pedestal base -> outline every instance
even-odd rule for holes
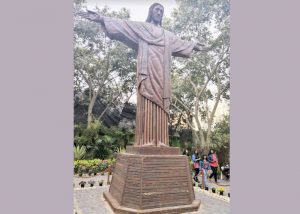
[[[143,147],[131,146],[127,146],[126,151],[127,154],[147,155],[180,155],[180,149],[176,147]]]
[[[164,214],[175,214],[189,212],[197,211],[200,205],[200,201],[199,200],[195,200],[189,205],[185,205],[170,207],[157,208],[151,209],[141,210],[129,208],[122,206],[113,198],[109,192],[104,192],[103,194],[105,199],[106,199],[113,210],[116,214]]]
[[[115,168],[109,192],[105,192],[104,196],[116,213],[181,213],[195,211],[199,209],[200,201],[195,200],[189,163],[187,156],[179,155],[157,155],[134,154],[124,153],[126,154],[118,154]],[[156,149],[157,150],[156,154],[162,154],[158,151],[160,148],[152,148],[151,153]],[[142,150],[134,150],[138,152]]]

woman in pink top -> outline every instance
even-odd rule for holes
[[[209,161],[212,172],[212,173],[209,177],[210,180],[213,176],[215,181],[217,184],[217,174],[218,164],[218,160],[216,154],[213,149],[211,149],[208,155],[208,161]]]

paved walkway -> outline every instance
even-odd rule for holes
[[[74,189],[74,208],[77,212],[77,214],[111,214],[113,213],[111,209],[107,203],[105,201],[103,197],[103,192],[108,190],[108,186],[104,186],[106,187],[90,187],[79,189]]]
[[[99,175],[90,177],[74,177],[74,185],[75,183],[74,192],[74,210],[76,210],[77,214],[111,214],[113,213],[111,209],[103,197],[103,192],[108,191],[109,187],[106,183],[107,181],[107,174],[104,176]],[[227,196],[227,192],[229,192],[229,186],[224,186],[225,190],[225,196],[219,196],[208,191],[202,190],[198,187],[194,187],[195,197],[201,201],[200,209],[196,212],[191,212],[191,214],[230,214],[230,204],[229,199]],[[87,181],[92,180],[98,181],[104,179],[104,186],[101,187],[97,185],[93,187],[80,188],[78,183],[83,180]],[[213,183],[209,183],[208,186],[211,188],[217,185]]]
[[[201,203],[199,211],[192,213],[203,214],[230,214],[230,203],[227,196],[222,196],[217,197],[216,194],[210,193],[208,193],[198,188],[194,188],[195,194],[196,199],[202,200],[201,201]]]

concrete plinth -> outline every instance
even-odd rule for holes
[[[131,153],[118,154],[115,168],[109,192],[105,192],[104,196],[114,211],[119,214],[138,213],[181,213],[194,211],[198,210],[200,203],[195,198],[189,164],[187,156],[179,155],[175,155],[179,150],[171,148],[164,148],[163,151],[158,148],[150,148],[150,155],[145,154],[145,150],[131,148],[129,151]],[[163,153],[172,154],[174,155],[162,155]]]
[[[180,155],[180,149],[176,147],[158,147],[160,148],[154,147],[141,147],[131,146],[127,146],[126,151],[127,154],[147,155]]]

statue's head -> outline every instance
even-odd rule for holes
[[[155,3],[151,5],[149,9],[148,16],[146,20],[146,22],[152,23],[156,25],[160,25],[160,27],[162,23],[162,19],[164,11],[164,7],[160,4],[159,3]]]

